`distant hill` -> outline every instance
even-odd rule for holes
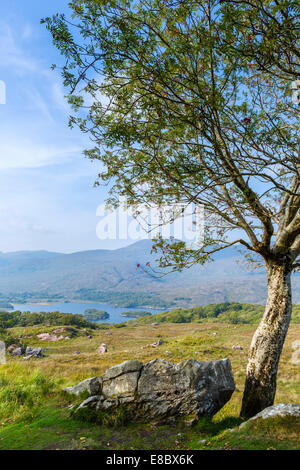
[[[111,302],[115,299],[117,304],[125,306],[148,304],[154,304],[153,298],[160,299],[155,306],[179,306],[188,307],[213,303],[232,301],[263,303],[266,296],[265,272],[249,272],[236,260],[241,259],[239,254],[233,247],[215,254],[215,261],[205,266],[196,266],[181,273],[173,273],[160,277],[145,273],[142,268],[137,269],[137,263],[144,267],[148,261],[154,267],[156,255],[150,255],[152,244],[151,240],[144,240],[117,250],[96,250],[66,254],[43,251],[29,252],[0,253],[0,299],[13,300],[18,296],[25,294],[25,299],[40,298],[95,300]],[[293,301],[300,302],[299,283],[300,278],[295,277],[296,290]],[[144,301],[128,302],[129,297],[144,295]]]

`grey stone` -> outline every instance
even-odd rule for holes
[[[102,392],[102,378],[100,377],[94,377],[85,380],[74,386],[68,387],[63,390],[67,392],[67,393],[75,395],[79,395],[84,392],[87,391],[91,396],[100,395]]]
[[[11,350],[10,353],[11,355],[16,356],[21,356],[25,354],[25,348],[22,346]]]
[[[158,347],[162,345],[164,343],[162,342],[164,341],[161,340],[157,341],[158,342],[152,344],[151,346],[156,347]]]
[[[211,417],[224,406],[231,396],[235,388],[231,365],[228,359],[206,362],[200,362],[190,359],[175,365],[163,359],[155,359],[144,365],[138,361],[126,361],[107,370],[101,379],[102,387],[100,392],[90,391],[93,400],[83,402],[81,408],[93,406],[97,401],[96,410],[109,410],[113,412],[121,405],[126,408],[128,415],[132,421],[153,421],[161,423],[175,423],[178,419],[183,420],[191,426],[201,417]],[[68,388],[79,393],[82,389],[89,390],[90,386],[84,381],[74,387]],[[96,380],[96,378],[87,380]]]
[[[126,398],[128,398],[128,394],[133,396],[137,389],[138,379],[140,375],[140,372],[143,366],[141,362],[134,360],[126,361],[121,364],[114,366],[106,371],[103,377],[103,386],[102,390],[103,394],[107,397],[112,397],[120,395],[126,395]]]
[[[96,408],[99,402],[100,401],[99,396],[91,396],[79,405],[78,409],[87,408]]]
[[[133,372],[138,372],[142,369],[143,365],[143,363],[137,360],[127,360],[129,361],[124,361],[123,363],[113,366],[104,373],[103,380],[110,380],[115,378],[121,375]]]
[[[101,354],[107,353],[107,345],[103,343],[98,349],[98,353]]]
[[[263,419],[278,417],[284,417],[289,416],[300,417],[300,404],[288,404],[280,403],[282,404],[277,404],[266,408],[262,411],[256,415],[240,425],[240,429],[247,425],[250,421],[256,420],[260,418]]]
[[[146,401],[154,414],[163,415],[178,413],[181,415],[187,415],[194,414],[197,416],[203,416],[212,417],[230,398],[235,388],[230,362],[228,359],[218,361],[204,362],[200,362],[190,359],[175,365],[161,359],[156,359],[144,365],[138,385],[138,391],[143,401]],[[160,398],[164,396],[164,401]]]
[[[43,356],[42,352],[42,348],[33,348],[27,347],[26,350],[26,356],[29,357],[41,357]]]

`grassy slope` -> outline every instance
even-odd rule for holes
[[[32,359],[28,362],[20,358],[8,358],[8,363],[0,367],[0,449],[183,449],[187,448],[196,449],[293,449],[299,447],[300,423],[289,419],[249,424],[249,428],[234,432],[229,431],[241,422],[238,416],[241,402],[248,348],[256,325],[235,325],[223,323],[206,323],[174,324],[162,323],[157,327],[141,324],[111,329],[112,335],[106,335],[104,330],[92,331],[92,340],[82,335],[58,343],[38,342],[35,337],[25,340],[28,346],[43,346],[46,356],[41,359]],[[230,402],[216,415],[211,423],[203,420],[192,429],[183,429],[167,427],[156,428],[152,425],[134,425],[112,428],[79,422],[70,417],[69,407],[73,400],[61,393],[61,389],[88,377],[102,374],[106,368],[128,359],[138,359],[145,362],[157,357],[164,358],[172,362],[178,362],[184,359],[210,360],[228,357],[231,361],[236,382],[236,390]],[[290,329],[281,358],[276,402],[299,402],[300,384],[299,365],[291,364],[292,343],[300,337],[300,325],[294,324]],[[14,334],[30,335],[52,330],[56,327],[16,328]],[[108,353],[100,357],[97,353],[97,348],[103,341],[108,345]],[[154,342],[159,338],[164,339],[161,348],[142,347]],[[232,345],[242,345],[243,351],[232,350]],[[80,351],[81,355],[72,355],[76,351]]]

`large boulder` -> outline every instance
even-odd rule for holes
[[[265,419],[279,417],[286,417],[290,416],[295,417],[300,417],[300,404],[288,404],[280,403],[282,404],[277,404],[266,408],[245,422],[240,425],[240,429],[244,427],[251,421],[259,419]]]
[[[230,361],[226,359],[207,362],[200,362],[190,359],[176,365],[161,359],[155,359],[144,365],[138,361],[126,361],[107,370],[99,380],[99,389],[97,394],[90,390],[90,397],[82,403],[77,409],[82,414],[86,408],[92,409],[96,412],[107,410],[112,414],[121,407],[126,413],[128,419],[134,421],[169,423],[181,420],[191,423],[196,421],[201,417],[211,418],[216,412],[220,410],[231,397],[235,387]],[[76,387],[82,388],[83,382]],[[70,388],[65,390],[70,392]]]

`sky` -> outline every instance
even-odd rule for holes
[[[44,250],[64,252],[98,249],[113,249],[130,244],[133,240],[101,240],[97,237],[96,230],[99,219],[96,214],[97,207],[103,203],[106,197],[106,189],[92,187],[100,169],[98,162],[91,162],[82,155],[83,150],[89,147],[89,139],[77,130],[69,130],[68,125],[69,108],[64,97],[65,92],[59,72],[50,70],[53,63],[59,64],[62,59],[51,41],[50,35],[45,26],[40,24],[40,19],[58,12],[68,12],[68,0],[52,0],[48,2],[37,0],[11,0],[0,4],[0,104],[4,85],[6,89],[6,102],[0,106],[0,251],[5,252],[24,250]]]

